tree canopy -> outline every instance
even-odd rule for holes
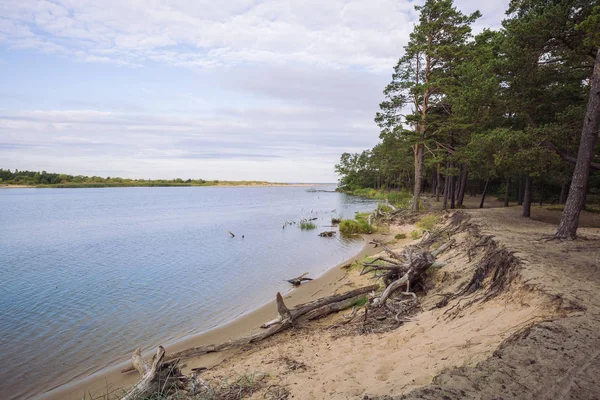
[[[595,102],[596,90],[591,90],[597,80],[593,65],[600,71],[597,56],[600,43],[600,5],[598,0],[511,0],[501,28],[497,31],[486,29],[473,37],[470,26],[480,15],[478,11],[468,16],[457,10],[451,0],[427,0],[424,5],[415,7],[421,15],[394,70],[391,81],[383,91],[385,98],[374,120],[381,129],[379,145],[360,154],[344,154],[335,169],[340,175],[340,187],[346,191],[364,187],[411,190],[413,194],[413,211],[423,190],[431,190],[438,200],[443,192],[444,208],[461,206],[465,192],[492,192],[524,205],[523,216],[529,216],[532,201],[565,203],[570,196],[579,197],[579,210],[600,196],[600,154],[593,139],[598,137],[597,117],[600,112]],[[589,172],[582,178],[575,178],[578,160]],[[582,159],[582,151],[589,154]]]

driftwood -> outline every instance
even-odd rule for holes
[[[250,336],[216,345],[215,344],[194,347],[165,356],[162,362],[165,362],[204,355],[210,353],[222,351],[256,342],[263,340],[290,327],[302,317],[306,315],[306,319],[316,319],[351,306],[358,297],[376,290],[379,285],[373,285],[360,288],[348,292],[327,297],[299,305],[291,309],[287,308],[280,293],[277,293],[276,300],[278,316],[275,320],[265,323],[260,327],[268,329]],[[124,369],[120,372],[127,373],[136,370],[133,366]],[[311,311],[316,311],[315,313],[308,315]],[[328,308],[323,308],[330,305],[333,305]],[[346,300],[353,300],[349,302]]]
[[[380,298],[376,298],[374,302],[375,305],[384,305],[386,301],[392,293],[404,285],[406,285],[406,290],[403,294],[409,294],[415,297],[414,293],[409,292],[410,285],[415,283],[420,277],[435,261],[435,257],[429,252],[421,250],[415,247],[407,247],[404,253],[407,260],[406,267],[407,265],[407,270],[405,274],[390,284],[384,291]]]
[[[334,231],[323,231],[325,232],[321,232],[318,236],[323,237],[331,237],[335,236],[336,232]]]
[[[156,393],[166,396],[181,390],[194,391],[202,382],[195,373],[191,378],[182,374],[179,368],[177,360],[174,362],[164,362],[165,350],[162,346],[158,346],[156,355],[152,358],[151,363],[146,362],[141,355],[141,349],[138,348],[134,353],[131,360],[133,368],[138,371],[141,377],[137,384],[129,390],[121,400],[133,400],[146,398]]]
[[[376,241],[371,242],[383,248],[390,258],[378,257],[370,262],[364,263],[361,271],[361,275],[371,272],[381,271],[385,271],[385,274],[379,276],[384,278],[387,286],[382,295],[373,301],[373,305],[384,305],[391,294],[405,285],[407,289],[401,293],[415,297],[417,296],[410,291],[410,286],[414,287],[421,279],[422,274],[430,267],[439,268],[445,264],[435,261],[435,257],[452,246],[455,240],[449,240],[434,251],[430,252],[426,251],[419,247],[415,246],[405,247],[404,251],[402,255],[396,253],[384,244]]]
[[[380,286],[376,285],[369,286],[360,288],[341,294],[334,295],[326,297],[307,303],[302,304],[291,309],[286,307],[280,294],[277,295],[277,306],[279,317],[266,323],[260,327],[267,328],[277,324],[283,324],[295,322],[303,316],[311,312],[330,305],[332,306],[326,309],[330,311],[327,314],[325,311],[313,314],[309,319],[314,319],[349,307],[353,303],[351,302],[344,307],[343,304],[338,304],[350,299],[355,300],[355,298],[376,290]]]
[[[309,281],[313,280],[311,278],[307,278],[306,275],[308,275],[308,272],[307,272],[302,275],[298,277],[287,280],[286,281],[295,286],[299,286],[304,281]]]

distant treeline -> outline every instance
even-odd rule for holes
[[[134,179],[115,177],[107,177],[75,175],[53,173],[34,171],[19,170],[15,169],[14,172],[9,169],[0,169],[0,185],[23,185],[41,187],[49,187],[70,188],[77,187],[81,188],[90,187],[119,187],[152,186],[240,186],[249,185],[253,186],[270,185],[274,183],[263,181],[228,181],[195,179],[189,179],[185,180],[180,178],[169,180],[160,179],[156,180]]]

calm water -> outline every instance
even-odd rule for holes
[[[0,368],[0,397],[5,399],[31,397],[37,393],[25,384],[36,381],[47,388],[66,382],[86,367],[89,373],[126,358],[141,344],[148,348],[217,326],[272,299],[274,293],[289,288],[282,280],[308,271],[314,276],[357,253],[364,243],[360,240],[319,238],[316,233],[327,229],[332,215],[352,216],[355,211],[374,208],[371,201],[336,193],[308,192],[306,187],[240,188],[172,188],[34,189],[0,189],[0,346],[3,358]],[[318,217],[317,223],[322,229],[302,232],[297,225],[282,227],[284,221],[298,220],[303,217]],[[227,229],[238,235],[231,239]]]

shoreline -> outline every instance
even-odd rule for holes
[[[39,400],[80,399],[84,396],[106,394],[107,390],[112,391],[134,385],[139,378],[135,372],[127,373],[121,373],[122,369],[130,365],[129,358],[115,365],[102,368],[90,374],[83,372],[74,375],[72,379],[66,383],[35,394],[34,398]],[[176,352],[197,346],[213,344],[218,344],[248,336],[261,330],[260,325],[277,316],[275,301],[273,300],[252,310],[237,316],[233,320],[204,332],[175,340],[174,342],[163,345],[168,353]],[[291,307],[323,297],[330,295],[343,286],[339,283],[346,275],[345,266],[359,259],[380,252],[369,241],[374,238],[381,238],[384,234],[362,235],[365,243],[359,252],[352,257],[328,269],[312,281],[282,293],[287,305]],[[211,353],[185,360],[188,365],[211,367],[221,362],[231,350],[226,350],[221,352]],[[149,357],[154,353],[155,347],[144,352],[144,357]]]
[[[184,187],[215,187],[238,188],[256,188],[279,187],[308,187],[333,185],[336,183],[280,183],[258,184],[225,184],[203,185],[190,185],[185,184],[171,185],[103,185],[101,184],[96,186],[92,185],[41,185],[37,186],[31,185],[0,185],[0,189],[82,189],[115,188],[145,188]]]

